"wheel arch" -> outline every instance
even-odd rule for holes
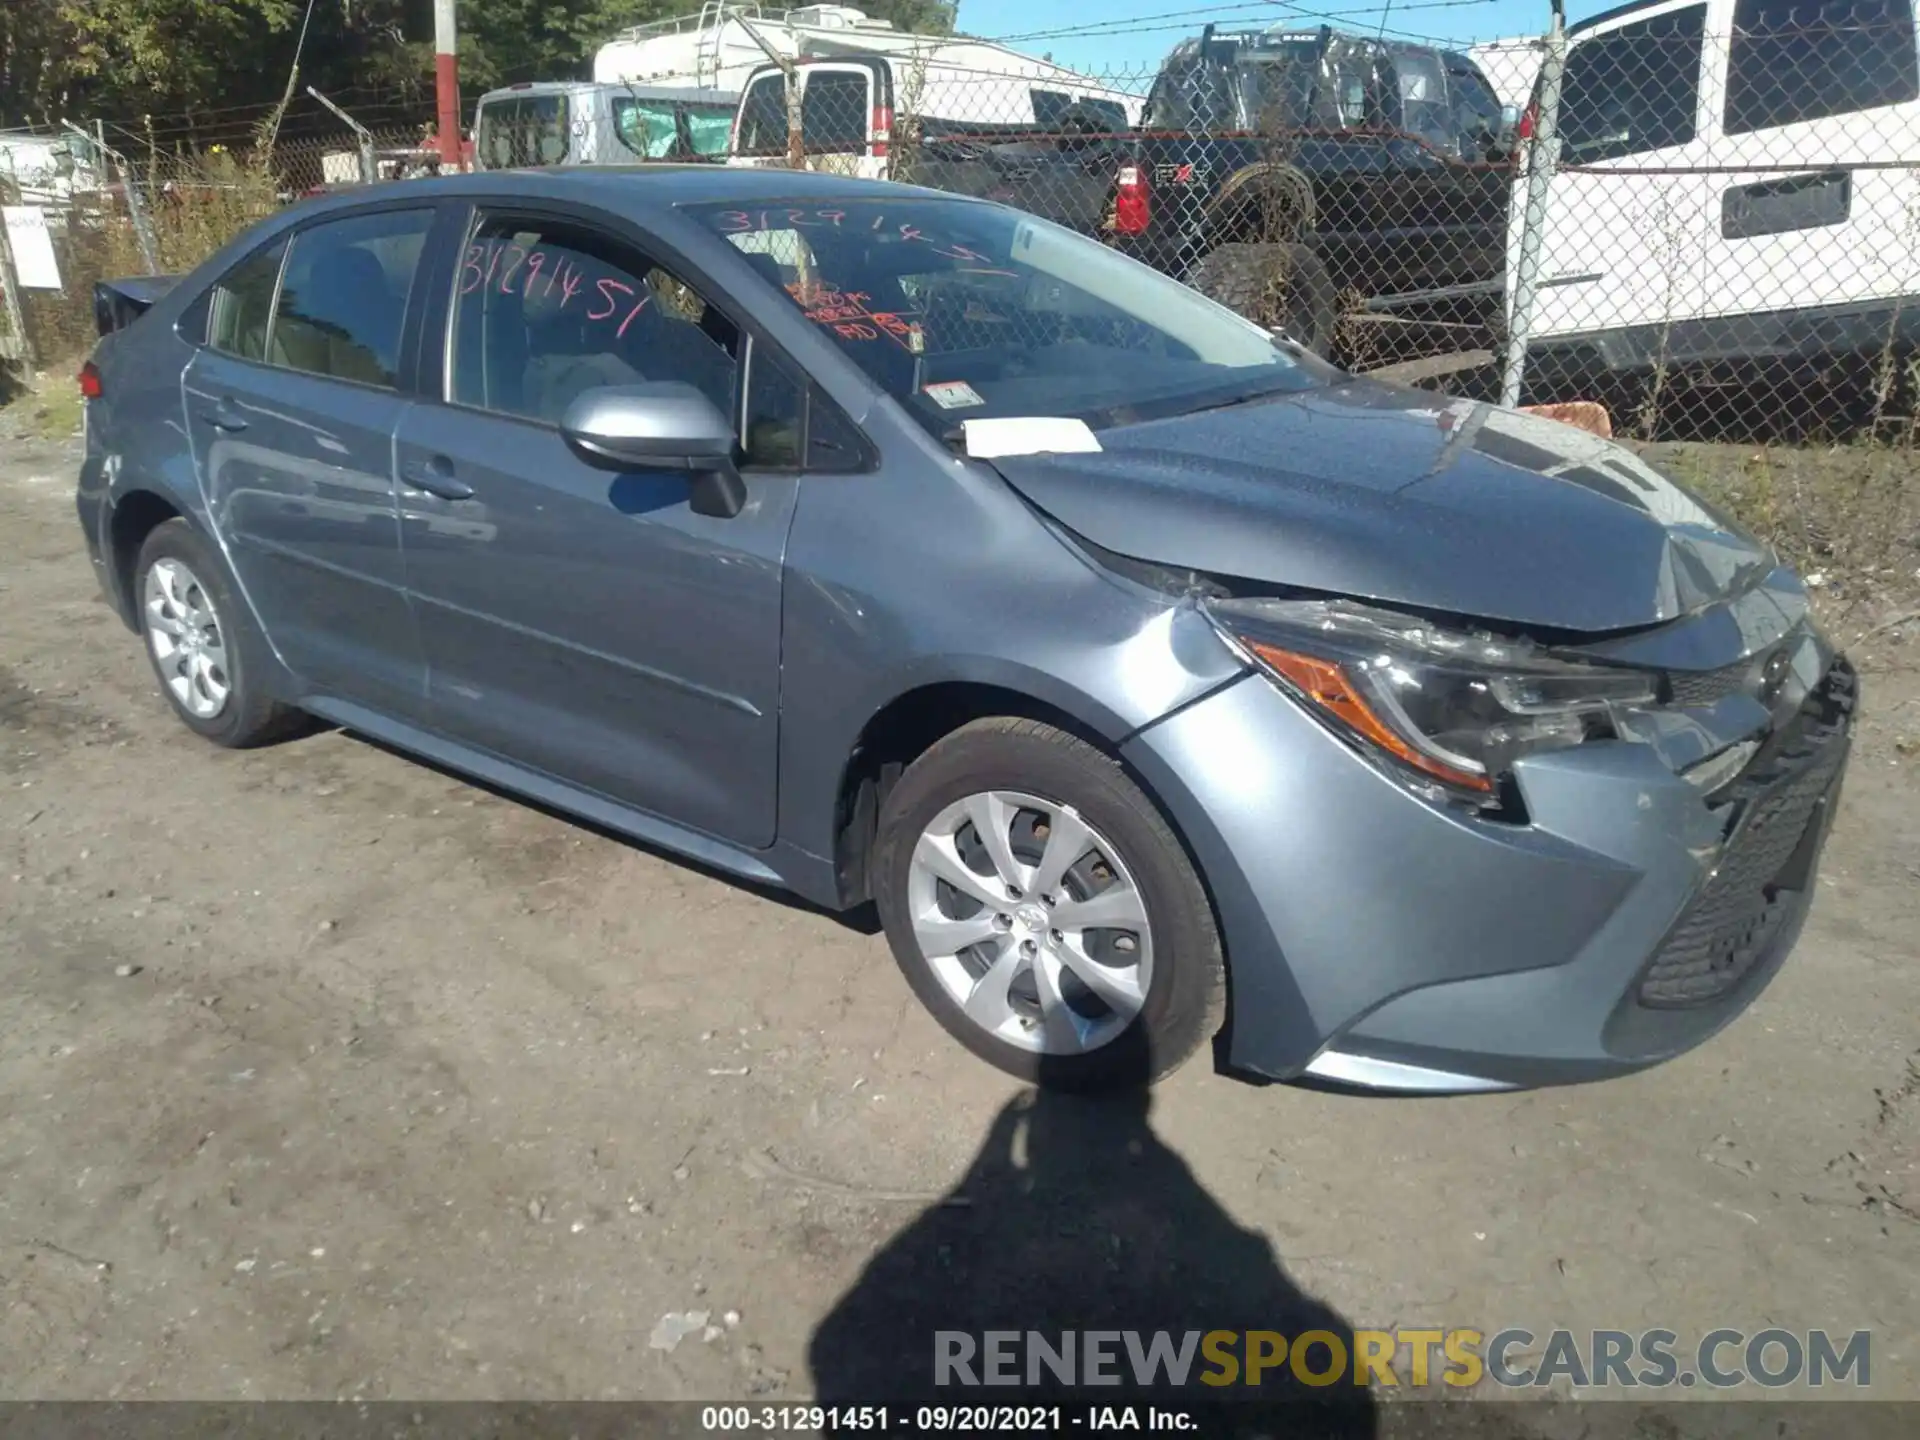
[[[116,607],[124,624],[137,633],[139,602],[134,583],[134,570],[142,547],[153,530],[173,519],[186,519],[189,525],[195,524],[190,516],[157,490],[141,487],[127,490],[114,497],[107,516],[107,557],[116,600]]]
[[[1160,813],[1182,845],[1212,903],[1211,888],[1205,868],[1185,832],[1178,811],[1159,794],[1155,783],[1132,763],[1125,751],[1125,741],[1142,727],[1129,725],[1093,698],[1052,683],[1026,683],[1026,677],[966,675],[927,680],[901,689],[870,714],[845,754],[835,792],[832,857],[839,902],[849,909],[871,899],[868,870],[879,814],[889,790],[907,766],[941,740],[975,720],[1010,716],[1047,723],[1088,743],[1115,761]]]
[[[1316,204],[1310,179],[1294,165],[1279,161],[1262,161],[1246,165],[1231,175],[1207,204],[1206,248],[1238,241],[1292,242],[1312,230],[1316,217]]]

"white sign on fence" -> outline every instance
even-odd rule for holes
[[[37,206],[0,206],[13,259],[17,283],[21,288],[59,290],[63,288],[45,210]]]

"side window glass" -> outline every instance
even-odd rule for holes
[[[1043,131],[1055,131],[1059,129],[1061,117],[1072,102],[1067,93],[1032,87],[1029,92],[1035,121]]]
[[[743,103],[739,141],[740,153],[747,155],[766,155],[785,154],[787,149],[786,82],[783,74],[773,73],[756,80],[749,88]]]
[[[299,371],[391,388],[395,386],[402,325],[410,290],[433,212],[422,209],[357,215],[317,225],[293,237],[271,335],[271,362]]]
[[[865,452],[858,432],[837,406],[816,391],[812,396],[808,412],[806,468],[813,471],[849,471],[859,469],[864,462]]]
[[[804,146],[807,154],[864,152],[868,143],[870,78],[866,73],[814,70],[808,74],[802,92],[802,129]]]
[[[1468,160],[1480,158],[1480,146],[1499,134],[1501,127],[1501,106],[1490,86],[1470,63],[1456,57],[1448,61],[1448,77],[1461,156]]]
[[[258,361],[265,360],[270,313],[286,246],[284,239],[240,262],[214,287],[207,335],[208,343],[217,350],[246,359]]]
[[[1189,121],[1190,114],[1185,91],[1186,67],[1170,67],[1162,71],[1152,86],[1145,106],[1143,123],[1149,129],[1185,129]]]
[[[1730,43],[1725,128],[1731,135],[1920,99],[1912,0],[1737,0]]]
[[[696,155],[707,158],[724,157],[728,152],[734,116],[732,110],[716,110],[688,107],[682,112],[691,138],[692,149]]]
[[[1627,25],[1575,45],[1568,56],[1560,119],[1566,159],[1582,164],[1685,144],[1695,138],[1705,6],[1695,6]]]
[[[743,468],[770,469],[796,469],[802,464],[804,428],[804,390],[792,373],[763,346],[755,344],[751,363],[742,437]]]
[[[670,102],[644,104],[634,99],[622,97],[614,99],[612,106],[614,130],[619,143],[634,154],[647,159],[664,159],[671,155],[676,146],[678,133],[674,110]]]
[[[575,397],[593,388],[671,381],[695,384],[725,415],[735,415],[738,328],[684,284],[630,247],[576,223],[483,217],[464,253],[458,274],[449,397],[457,403],[557,424]]]

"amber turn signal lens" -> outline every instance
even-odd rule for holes
[[[1339,664],[1256,641],[1242,641],[1264,664],[1298,690],[1305,698],[1352,731],[1421,772],[1454,785],[1485,793],[1494,789],[1488,776],[1446,765],[1414,747],[1382,719],[1354,685]]]

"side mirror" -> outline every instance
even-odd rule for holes
[[[690,502],[696,513],[724,518],[739,514],[746,501],[745,486],[733,463],[735,436],[731,423],[698,388],[683,382],[657,382],[638,385],[591,389],[575,398],[563,415],[559,430],[570,449],[588,464],[612,471],[659,469],[691,472],[694,478]]]

